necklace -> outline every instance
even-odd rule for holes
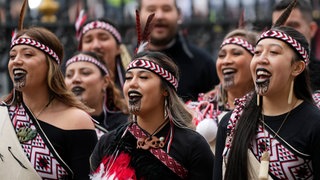
[[[22,143],[26,142],[35,138],[37,134],[37,130],[27,126],[23,126],[19,128],[18,128],[17,132],[17,136],[20,142]],[[51,103],[52,102],[54,98],[52,98],[54,97],[50,98],[48,102],[40,111],[37,115],[38,116],[34,116],[35,119],[37,119]],[[33,116],[32,112],[31,113]]]
[[[260,164],[259,176],[259,180],[267,180],[268,178],[270,156],[269,149],[271,148],[267,148],[267,143],[265,131],[265,122],[263,113],[263,109],[261,114],[262,118],[262,123],[264,135],[264,140],[265,138],[264,145],[264,151],[262,154],[260,161],[261,161]],[[270,147],[272,144],[272,139],[277,139],[275,138],[279,136],[279,133],[281,129],[287,120],[291,112],[297,103],[299,101],[297,100],[290,110],[286,115],[279,127],[277,131],[276,131],[273,138],[271,139],[270,140]],[[270,129],[272,130],[271,127]]]
[[[35,117],[36,118],[37,118],[43,113],[46,108],[50,105],[54,98],[52,97],[51,97],[48,102],[39,112]]]
[[[148,136],[144,138],[139,138],[137,142],[137,148],[140,149],[149,149],[150,147],[153,148],[163,148],[165,144],[164,141],[165,140],[164,137],[161,137],[159,138],[155,136],[153,136],[157,133],[167,124],[168,120],[166,120],[159,126],[158,126],[154,132]],[[144,131],[146,131],[141,128],[141,127],[139,128],[143,130]],[[147,134],[150,134],[146,132],[144,132]]]

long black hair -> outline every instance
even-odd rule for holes
[[[249,179],[248,170],[248,148],[250,148],[252,140],[255,138],[257,129],[259,124],[259,119],[262,111],[261,102],[259,107],[256,103],[257,101],[257,95],[255,92],[251,99],[247,102],[245,107],[236,127],[232,142],[232,147],[230,150],[225,175],[225,179]],[[307,68],[295,78],[294,83],[294,93],[297,98],[312,103],[313,101],[311,93],[310,82]],[[278,31],[282,32],[290,36],[299,42],[307,51],[309,54],[309,45],[307,41],[304,36],[293,28],[282,26],[274,27],[270,30]],[[297,61],[301,61],[303,59],[299,53],[293,48],[295,52],[295,56],[292,60],[293,62]]]

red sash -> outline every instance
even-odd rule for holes
[[[168,154],[163,150],[160,148],[157,149],[153,148],[149,148],[149,151],[156,157],[171,170],[183,179],[187,179],[186,178],[188,174],[188,170],[185,168],[178,162],[174,159]],[[136,138],[138,139],[141,138],[146,138],[147,136],[141,129],[141,128],[134,123],[128,127],[129,132]]]

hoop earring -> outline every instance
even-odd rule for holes
[[[293,95],[294,81],[292,80],[291,82],[289,94],[288,99],[288,104],[290,105],[292,102]]]

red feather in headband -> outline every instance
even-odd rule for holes
[[[82,26],[86,21],[88,17],[88,16],[84,9],[81,9],[81,5],[80,0],[77,0],[77,5],[76,14],[75,25],[76,37],[78,41],[80,41],[80,37],[81,33],[80,31]]]
[[[155,15],[155,13],[150,14],[147,19],[147,21],[145,25],[143,33],[140,32],[142,32],[141,29],[140,14],[138,10],[136,10],[136,22],[137,40],[137,46],[135,51],[135,55],[136,54],[145,50],[147,45],[149,41],[149,37],[152,29],[152,23],[151,23]]]

